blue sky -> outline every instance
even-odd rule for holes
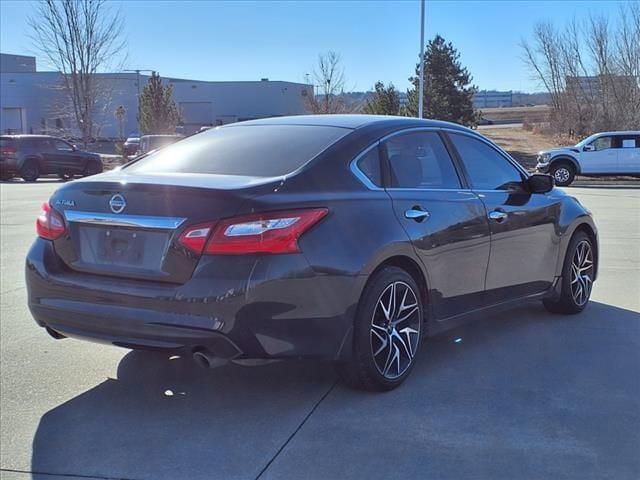
[[[346,90],[369,90],[375,81],[393,82],[399,89],[406,89],[419,53],[419,0],[271,2],[211,1],[113,1],[109,7],[119,9],[125,17],[128,57],[126,68],[156,69],[161,75],[206,80],[254,80],[264,77],[274,80],[304,81],[306,73],[313,69],[318,53],[333,50],[341,55],[347,80]],[[535,22],[546,18],[561,24],[573,18],[585,18],[590,14],[616,14],[619,3],[606,1],[426,1],[426,39],[439,33],[459,49],[462,61],[474,77],[474,83],[482,89],[536,91],[541,89],[529,76],[521,60],[520,39],[530,35]],[[32,2],[0,0],[0,49],[3,53],[34,54],[34,48],[28,37],[27,18],[33,7]],[[38,59],[39,68],[46,66]]]

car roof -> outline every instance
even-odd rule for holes
[[[176,134],[154,134],[150,135],[145,135],[139,138],[182,138],[183,136],[184,135]]]
[[[241,126],[262,125],[294,125],[317,126],[326,126],[342,128],[353,129],[379,124],[385,124],[389,126],[405,127],[431,127],[448,128],[464,130],[469,130],[457,124],[442,121],[409,117],[375,115],[353,114],[333,114],[331,115],[307,115],[275,117],[253,120],[224,125],[218,128],[233,128]]]
[[[602,136],[623,135],[640,135],[640,131],[612,131],[608,132],[599,132],[594,135]]]
[[[2,135],[3,138],[20,139],[52,139],[65,140],[58,137],[53,136],[49,135],[27,134],[17,134],[13,135]]]

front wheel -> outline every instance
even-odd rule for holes
[[[375,273],[365,288],[355,321],[354,332],[353,357],[348,363],[338,365],[338,371],[343,380],[354,388],[375,391],[386,391],[397,387],[407,378],[414,364],[423,329],[423,307],[420,291],[414,279],[405,271],[396,267],[388,266]]]
[[[556,185],[561,186],[568,186],[574,181],[575,177],[575,170],[573,166],[568,163],[564,162],[560,162],[551,166],[550,173],[553,177]]]
[[[544,299],[543,303],[546,309],[554,313],[574,314],[580,312],[587,306],[591,294],[595,271],[595,248],[591,239],[585,232],[580,231],[574,235],[567,250],[563,266],[560,297],[556,299]]]

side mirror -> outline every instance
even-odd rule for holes
[[[586,145],[583,147],[583,151],[588,152],[590,152],[595,151],[595,147],[592,145]]]
[[[555,185],[554,177],[544,174],[532,174],[527,180],[528,189],[532,193],[546,193],[552,190]]]

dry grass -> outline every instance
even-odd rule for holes
[[[539,106],[523,107],[487,108],[481,109],[483,117],[491,120],[495,122],[506,122],[511,121],[515,123],[522,123],[526,121],[531,122],[542,122],[547,120],[550,111],[550,107],[546,105],[537,105]]]
[[[536,164],[536,158],[539,151],[560,146],[567,143],[561,139],[548,135],[533,132],[520,127],[514,127],[512,128],[484,128],[479,132],[486,136],[496,143],[509,153],[527,169],[533,169]]]
[[[124,164],[126,161],[121,155],[105,154],[100,154],[104,170],[106,171],[111,170]]]

